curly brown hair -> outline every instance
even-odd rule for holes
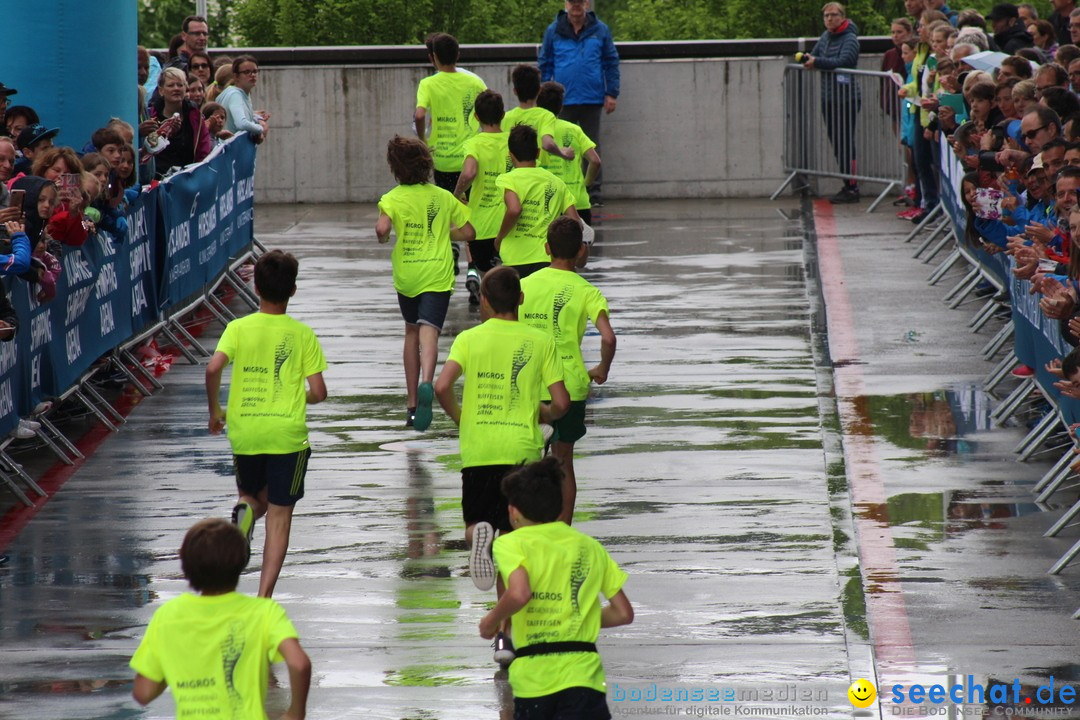
[[[429,181],[433,168],[433,159],[427,146],[417,138],[396,135],[388,142],[387,153],[387,161],[393,174],[399,183],[403,185],[423,184]]]

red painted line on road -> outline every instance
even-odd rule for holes
[[[814,202],[814,218],[817,235],[819,270],[826,305],[829,346],[834,365],[835,389],[842,432],[847,475],[853,507],[858,549],[866,596],[868,620],[880,678],[883,672],[903,674],[915,671],[915,657],[910,624],[903,595],[886,500],[887,496],[877,455],[877,446],[867,400],[852,306],[845,284],[842,258],[832,206],[827,200]]]
[[[59,461],[49,468],[37,482],[46,495],[42,497],[24,487],[34,505],[27,506],[19,502],[0,517],[0,552],[6,549],[22,530],[31,520],[81,467],[90,460],[96,450],[112,433],[99,421],[72,444],[86,457],[75,459],[72,466]],[[121,396],[114,407],[125,418],[144,397],[133,388]],[[14,480],[23,488],[22,482],[13,475]]]

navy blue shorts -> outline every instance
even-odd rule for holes
[[[440,331],[445,320],[451,294],[450,290],[443,292],[424,292],[414,297],[410,297],[397,293],[398,301],[402,316],[406,324],[413,325],[425,324],[431,326]]]
[[[482,521],[490,523],[493,528],[505,533],[512,530],[509,518],[508,503],[501,489],[502,479],[511,472],[518,469],[518,465],[491,465],[462,468],[462,503],[463,519],[466,527]]]
[[[295,453],[281,454],[233,455],[234,471],[238,489],[244,494],[255,498],[266,488],[269,504],[281,506],[291,506],[304,497],[304,481],[311,452],[310,447]]]
[[[514,720],[610,720],[611,716],[607,706],[605,694],[591,688],[573,687],[549,695],[531,698],[514,698]]]

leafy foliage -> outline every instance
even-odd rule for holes
[[[167,48],[173,36],[180,32],[184,18],[194,13],[195,5],[191,0],[140,0],[137,7],[138,17],[138,34],[139,44],[149,48]],[[207,18],[210,31],[208,42],[210,47],[226,47],[232,45],[232,38],[230,4],[225,0],[208,3]]]

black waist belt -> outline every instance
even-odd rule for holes
[[[561,642],[538,643],[515,649],[515,657],[518,658],[536,655],[540,655],[577,652],[598,652],[595,643],[576,641],[563,641]]]

